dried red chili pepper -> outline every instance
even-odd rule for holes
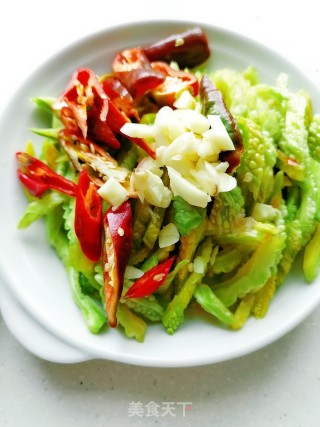
[[[69,83],[67,88],[57,104],[59,108],[61,101],[63,106],[60,109],[60,116],[65,128],[74,135],[85,140],[88,138],[94,141],[102,142],[112,148],[116,149],[120,149],[120,143],[115,136],[106,122],[106,118],[109,105],[109,100],[93,71],[87,68],[79,68],[73,75]]]
[[[168,63],[175,61],[179,64],[180,68],[193,67],[202,63],[208,59],[210,55],[210,49],[206,35],[201,28],[194,28],[181,33],[172,35],[148,46],[142,49],[144,53],[150,61],[164,61]]]
[[[106,121],[102,121],[99,117],[94,108],[87,113],[88,117],[88,136],[90,139],[104,143],[110,147],[114,149],[120,149],[121,145],[114,133],[109,124],[110,123],[109,116],[110,108],[108,108],[108,113]],[[108,106],[110,106],[110,102],[108,99]]]
[[[66,89],[56,104],[56,107],[64,103],[70,108],[84,138],[86,138],[88,130],[87,115],[87,111],[93,108],[95,109],[100,120],[105,122],[108,110],[108,99],[95,73],[90,68],[80,68],[74,72]]]
[[[66,129],[74,134],[78,134],[83,138],[82,134],[76,120],[73,115],[73,113],[70,107],[64,106],[63,106],[60,111],[60,118],[63,124],[65,129]]]
[[[131,121],[130,119],[124,116],[117,108],[112,101],[109,100],[109,109],[107,119],[107,123],[110,127],[114,133],[121,134],[134,143],[144,150],[149,156],[155,159],[156,155],[154,150],[152,148],[144,139],[140,138],[129,137],[129,136],[122,134],[121,129],[124,124]]]
[[[120,143],[106,122],[101,120],[96,108],[91,108],[87,113],[87,136],[88,137],[84,138],[70,107],[63,106],[60,111],[60,117],[63,124],[64,128],[60,133],[60,138],[68,135],[73,138],[74,141],[78,141],[84,144],[89,145],[95,141],[103,143],[114,149],[118,149],[121,147]]]
[[[142,276],[138,279],[135,282],[128,290],[125,295],[125,298],[141,298],[149,295],[156,291],[161,285],[163,285],[172,266],[177,256],[172,256],[149,270]]]
[[[121,146],[115,134],[121,134],[121,127],[130,120],[125,114],[121,112],[104,91],[95,74],[88,68],[78,70],[73,75],[69,84],[56,106],[60,108],[61,118],[66,129],[76,138],[87,140],[87,138],[104,143],[114,149],[119,149]],[[155,158],[155,153],[146,141],[140,138],[128,138],[134,143],[144,150],[151,157]],[[67,104],[61,106],[61,102]],[[66,134],[64,129],[62,132]]]
[[[176,99],[177,94],[181,93],[183,90],[188,89],[194,97],[197,95],[199,90],[199,83],[197,79],[193,74],[182,71],[178,71],[169,66],[167,63],[161,61],[151,62],[151,65],[154,69],[159,71],[166,76],[165,82],[156,88],[151,92],[158,104],[163,105],[168,105],[172,107]]]
[[[124,275],[129,259],[132,246],[132,214],[130,201],[128,199],[116,209],[110,208],[103,217],[104,235],[104,240],[102,250],[102,256],[104,280],[104,289],[109,326],[113,327],[117,327],[117,319],[116,315],[118,303],[122,293],[123,285]]]
[[[148,92],[161,84],[165,81],[165,76],[160,72],[153,69],[147,57],[140,48],[136,48],[132,49],[129,49],[119,52],[114,59],[112,63],[112,68],[116,76],[127,89],[133,98],[140,98]]]
[[[127,117],[132,118],[139,121],[139,115],[136,109],[135,110],[133,99],[129,92],[126,88],[120,81],[120,80],[111,75],[105,78],[102,82],[102,86],[104,90],[107,95],[118,109]]]
[[[91,261],[95,262],[99,261],[101,254],[102,226],[102,200],[97,191],[97,187],[91,180],[86,170],[83,170],[79,176],[75,210],[75,220],[74,224],[75,228],[75,232],[79,240],[80,245],[83,252]]]
[[[37,197],[41,196],[47,189],[53,189],[64,193],[71,196],[76,196],[77,189],[77,185],[71,181],[58,174],[41,161],[24,152],[17,152],[16,157],[20,168],[17,170],[18,176],[23,185],[28,189],[30,193]]]

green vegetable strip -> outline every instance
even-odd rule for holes
[[[103,288],[104,280],[103,276],[102,263],[98,263],[100,264],[96,264],[94,268],[94,278],[99,285],[101,290]]]
[[[209,286],[204,284],[199,284],[196,289],[194,295],[197,301],[203,309],[214,316],[223,323],[227,325],[231,325],[235,320],[233,314],[229,310],[217,297]]]
[[[312,238],[308,244],[305,248],[303,260],[303,270],[305,278],[308,282],[312,282],[316,277],[319,271],[320,267],[320,225],[318,222],[316,230]]]
[[[192,230],[200,225],[204,221],[206,214],[206,209],[197,207],[191,205],[187,202],[180,196],[176,196],[173,201],[172,205],[173,209],[173,221],[177,228],[181,236],[185,236],[189,234]]]
[[[136,145],[134,144],[132,144],[129,150],[126,152],[124,157],[122,161],[120,162],[119,163],[120,166],[129,170],[133,170],[137,163],[138,157],[138,150]]]
[[[129,265],[135,266],[143,262],[150,254],[152,250],[153,249],[151,249],[145,245],[140,248],[131,252],[130,258],[129,261]]]
[[[83,293],[98,299],[100,299],[100,294],[101,288],[100,284],[95,281],[95,286],[93,286],[92,282],[88,280],[88,279],[83,273],[79,272],[80,283]]]
[[[232,271],[240,265],[249,253],[250,249],[242,247],[238,247],[234,248],[228,248],[220,251],[217,255],[214,263],[212,267],[212,270],[215,274],[228,273]]]
[[[317,114],[313,116],[311,123],[309,127],[308,138],[308,144],[311,156],[318,162],[320,162],[320,114]]]
[[[274,295],[276,290],[276,276],[272,275],[262,289],[261,289],[254,294],[255,296],[254,301],[251,312],[257,318],[263,318],[266,314],[268,310],[270,302]]]
[[[309,158],[309,162],[306,161],[309,165],[305,172],[307,179],[300,188],[300,198],[295,209],[292,206],[289,211],[288,216],[285,220],[285,226],[287,237],[286,246],[284,250],[277,277],[277,287],[283,282],[289,271],[298,253],[308,242],[311,238],[316,228],[316,220],[317,212],[319,209],[319,179],[320,169],[318,164]],[[292,220],[295,210],[296,215]]]
[[[257,85],[259,82],[259,78],[258,73],[255,67],[251,65],[250,65],[243,71],[242,75],[245,79],[249,81],[252,86]]]
[[[273,169],[276,163],[277,157],[277,152],[272,140],[263,134],[260,127],[256,123],[251,120],[239,117],[238,122],[243,138],[243,142],[245,150],[242,156],[239,168],[237,170],[237,179],[242,188],[251,192],[254,200],[264,203],[268,198],[273,188],[273,182],[274,176]]]
[[[155,207],[151,216],[151,218],[147,228],[143,237],[143,241],[148,248],[152,249],[154,246],[159,234],[162,224],[166,210],[165,208]]]
[[[234,116],[238,116],[243,115],[247,115],[248,106],[246,102],[248,99],[248,94],[251,95],[251,82],[247,79],[240,73],[236,71],[229,69],[222,69],[208,75],[209,76],[221,92],[224,100],[228,108]]]
[[[58,207],[51,211],[46,214],[45,221],[46,231],[47,235],[47,239],[49,243],[55,250],[58,256],[62,261],[66,265],[69,255],[69,242],[66,231],[64,227],[63,210],[62,206],[60,204]]]
[[[252,217],[257,221],[260,222],[274,222],[276,219],[279,213],[274,207],[270,205],[265,203],[261,203],[257,202],[258,203],[255,203],[251,212]]]
[[[147,113],[143,115],[140,121],[141,124],[148,124],[150,125],[154,123],[156,116],[156,114],[154,113]]]
[[[123,301],[126,306],[135,312],[147,319],[154,322],[161,322],[164,310],[162,306],[158,302],[154,295],[150,295],[143,298],[127,298]]]
[[[262,288],[271,275],[279,261],[285,244],[285,236],[282,232],[278,234],[265,239],[258,247],[246,263],[238,269],[237,273],[231,278],[213,288],[213,290],[218,298],[228,307],[235,303],[237,299],[242,297],[249,293],[255,292]]]
[[[256,122],[260,127],[262,132],[269,137],[276,143],[281,137],[283,129],[285,117],[287,96],[286,95],[286,90],[274,86],[272,87],[263,84],[259,84],[252,88],[250,93],[251,97],[247,97],[247,109],[248,107],[247,115],[249,119]]]
[[[257,222],[252,222],[253,220],[248,219],[247,226],[248,224],[248,231],[242,231],[237,233],[233,233],[220,236],[213,236],[214,242],[222,246],[234,245],[239,247],[243,246],[247,250],[255,248],[266,239],[270,238],[269,237],[278,233],[280,229],[272,224]]]
[[[304,179],[304,167],[303,165],[298,163],[294,160],[290,159],[290,157],[285,154],[280,150],[278,148],[277,153],[278,151],[278,157],[276,165],[278,169],[279,169],[285,173],[291,180],[298,181],[303,181]]]
[[[129,309],[149,320],[153,322],[161,322],[164,310],[162,305],[159,302],[157,298],[154,294],[152,294],[142,298],[121,298],[121,303],[126,305]],[[127,290],[134,284],[132,280],[125,279],[123,289],[122,296],[126,294]]]
[[[246,295],[241,299],[239,304],[234,314],[234,321],[231,325],[231,328],[235,330],[239,329],[243,326],[250,315],[255,299],[255,298],[254,294],[249,294],[247,295]]]
[[[133,244],[133,248],[138,248],[141,246],[142,240],[146,230],[151,217],[150,212],[150,206],[146,203],[142,204],[140,200],[137,200],[135,204],[133,218],[133,234],[132,238]]]
[[[185,265],[189,264],[189,261],[185,259],[181,261],[176,264],[175,268],[169,273],[164,284],[158,288],[156,292],[157,298],[160,304],[165,308],[167,307],[169,303],[172,299],[174,295],[175,290],[175,280],[179,272]]]
[[[216,273],[214,272],[213,268],[216,261],[217,255],[219,251],[219,246],[216,245],[215,247],[214,245],[211,253],[210,260],[208,264],[207,272],[206,274],[208,278],[210,278],[214,277]]]
[[[304,172],[308,172],[308,160],[310,156],[308,145],[308,131],[307,129],[311,121],[312,115],[311,105],[309,96],[302,92],[293,94],[289,97],[285,119],[285,126],[283,130],[282,137],[279,142],[279,147],[282,151],[290,160],[295,162],[302,167]],[[304,181],[307,177],[302,173],[302,178]],[[296,179],[296,176],[292,176],[293,179]]]
[[[86,323],[90,331],[95,334],[98,333],[106,321],[105,311],[97,305],[90,297],[82,292],[79,280],[79,272],[72,268],[69,268],[68,274],[69,278],[74,299],[81,311],[84,317]]]
[[[173,282],[178,273],[185,265],[189,264],[189,260],[185,259],[181,261],[180,261],[168,275],[165,282],[162,286],[158,288],[157,293],[161,294],[165,294],[168,290]]]
[[[55,141],[48,139],[47,139],[43,141],[41,156],[42,157],[44,162],[52,169],[56,171],[57,165],[57,161],[60,156],[61,155],[59,150],[56,145]]]
[[[31,128],[30,130],[34,133],[36,134],[44,137],[53,139],[58,140],[59,134],[61,129],[57,128]]]
[[[32,101],[42,110],[46,113],[47,113],[50,120],[50,124],[52,129],[58,129],[56,128],[62,129],[63,127],[62,121],[60,120],[59,113],[58,111],[53,110],[52,106],[54,103],[56,99],[55,98],[47,97],[38,97],[36,98],[32,98]]]
[[[184,283],[179,293],[174,296],[174,297],[167,307],[162,320],[166,329],[169,334],[173,334],[184,321],[184,313],[192,298],[197,285],[201,282],[206,272],[206,267],[210,260],[212,248],[212,243],[210,238],[206,238],[200,245],[196,253],[196,256],[201,258],[205,267],[203,273],[198,273],[194,272],[190,273],[187,279]]]
[[[180,248],[178,257],[177,262],[187,259],[192,262],[195,253],[199,244],[203,238],[205,234],[206,229],[207,221],[203,221],[199,226],[186,236],[182,236],[180,239]],[[179,270],[178,275],[178,287],[180,290],[188,274],[188,265],[185,265]]]
[[[245,214],[244,209],[244,199],[240,188],[238,186],[229,192],[223,193],[218,193],[215,197],[213,206],[210,213],[207,230],[207,234],[218,236],[231,233],[238,234],[246,230],[246,219],[244,219]]]
[[[140,267],[141,270],[145,272],[159,264],[159,255],[157,250],[156,252],[152,253],[143,263]]]
[[[174,245],[171,245],[166,247],[158,249],[147,258],[140,267],[141,270],[145,272],[159,264],[159,262],[161,262],[167,259],[168,258],[171,251],[174,250]]]
[[[37,106],[45,111],[50,114],[53,114],[52,104],[56,101],[56,99],[51,97],[36,97],[31,99]]]
[[[287,213],[285,219],[287,223],[289,223],[295,219],[297,215],[299,207],[300,201],[300,190],[298,186],[294,185],[294,186],[288,188],[287,193],[286,201],[286,205]]]
[[[225,69],[219,70],[210,76],[221,91],[231,113],[238,117],[240,116],[245,117],[255,122],[260,126],[262,131],[272,138],[273,142],[277,140],[281,137],[283,126],[287,94],[281,88],[274,86],[269,86],[262,84],[258,84],[258,78],[256,70],[252,67],[250,67],[242,73],[233,70]]]
[[[59,128],[59,129],[63,128],[63,126],[62,122],[58,116],[54,115],[52,117],[52,128],[56,129]]]
[[[35,221],[47,214],[53,210],[58,206],[68,199],[68,197],[58,192],[52,191],[45,195],[41,198],[34,199],[27,207],[23,215],[18,224],[18,228],[21,229],[29,227]]]
[[[137,316],[125,305],[120,303],[117,309],[117,318],[119,323],[124,329],[126,335],[130,338],[135,338],[139,342],[143,342],[144,340],[147,325],[141,318]]]
[[[282,189],[284,186],[284,172],[281,170],[275,174],[274,181],[274,183],[272,191],[269,197],[269,204],[276,208],[280,208],[279,207],[282,202]]]

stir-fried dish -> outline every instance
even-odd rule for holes
[[[320,114],[313,114],[310,96],[303,91],[290,91],[288,76],[282,72],[272,86],[260,82],[257,70],[251,66],[244,70],[210,69],[208,62],[211,53],[206,35],[201,29],[195,28],[146,46],[139,46],[120,51],[106,67],[106,74],[98,76],[90,67],[75,70],[64,90],[56,98],[34,97],[35,106],[47,112],[51,127],[31,129],[43,138],[39,153],[30,142],[24,151],[16,153],[18,165],[17,173],[29,203],[18,227],[25,228],[43,217],[49,243],[64,264],[75,300],[91,333],[100,333],[108,325],[113,328],[120,326],[127,336],[143,341],[148,324],[159,322],[170,335],[181,327],[190,310],[212,322],[212,327],[240,329],[249,317],[264,318],[271,301],[301,252],[303,261],[301,265],[306,281],[311,282],[317,275],[320,262]]]

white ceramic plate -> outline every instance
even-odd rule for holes
[[[89,333],[80,313],[71,296],[68,280],[63,267],[46,242],[43,224],[39,222],[24,231],[17,231],[17,224],[26,206],[26,202],[15,174],[15,152],[24,148],[26,141],[31,138],[36,144],[41,142],[29,132],[28,128],[42,125],[29,98],[36,96],[56,96],[61,93],[74,70],[80,66],[89,66],[98,74],[108,72],[113,55],[124,48],[145,44],[191,27],[195,23],[167,22],[137,23],[110,29],[87,38],[66,49],[46,63],[24,83],[8,107],[0,125],[0,138],[2,145],[0,176],[1,182],[6,184],[2,186],[0,220],[2,227],[0,247],[1,270],[10,290],[32,319],[46,331],[90,358],[103,358],[138,365],[166,367],[198,365],[217,362],[240,356],[263,347],[288,332],[310,313],[320,300],[320,280],[308,286],[304,281],[299,269],[291,275],[276,296],[265,319],[257,321],[251,318],[242,330],[234,332],[214,326],[203,319],[189,318],[174,336],[169,336],[159,324],[149,327],[143,344],[127,339],[117,330],[110,330],[98,336]],[[273,83],[281,70],[291,75],[292,89],[304,88],[312,95],[315,110],[320,111],[318,89],[296,67],[269,49],[237,34],[218,28],[202,25],[209,38],[212,51],[211,68],[231,67],[242,70],[251,64],[257,68],[263,81]],[[64,355],[60,354],[57,361],[64,361]],[[40,340],[36,345],[44,345]],[[29,334],[34,333],[31,327]]]
[[[65,363],[72,363],[85,361],[91,358],[89,354],[85,353],[78,349],[71,346],[52,334],[35,320],[14,297],[8,286],[0,286],[1,309],[1,313],[5,321],[11,332],[22,345],[31,352],[41,358],[49,361]]]

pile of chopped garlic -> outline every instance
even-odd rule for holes
[[[165,208],[169,206],[173,196],[180,196],[192,205],[204,208],[215,194],[232,190],[237,184],[235,178],[226,173],[228,162],[220,162],[218,158],[221,151],[234,150],[235,148],[219,116],[214,115],[204,116],[195,109],[173,109],[166,106],[159,109],[153,124],[126,123],[121,129],[122,133],[131,137],[146,138],[153,146],[156,153],[156,160],[149,157],[143,159],[137,166],[131,176],[131,185],[138,195],[141,201],[145,200],[152,205]],[[165,186],[161,178],[164,165],[168,172],[170,183],[169,188]]]

